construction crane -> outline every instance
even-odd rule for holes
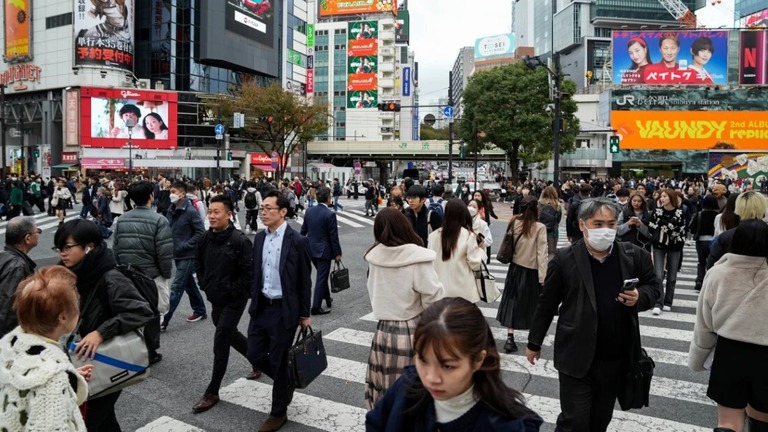
[[[673,17],[683,26],[689,28],[697,28],[702,27],[695,15],[681,0],[658,0]]]

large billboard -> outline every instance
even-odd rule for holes
[[[768,31],[756,31],[755,30],[741,32],[740,37],[739,56],[739,84],[744,85],[763,85],[768,84],[768,43]]]
[[[112,1],[97,1],[86,4],[86,0],[74,0],[75,5],[74,20],[75,43],[74,62],[75,66],[106,67],[113,67],[133,72],[134,58],[134,0]]]
[[[5,42],[4,59],[7,62],[27,61],[31,59],[31,41],[32,33],[31,24],[32,0],[5,0],[4,17],[4,38]]]
[[[611,91],[611,110],[640,111],[660,110],[669,111],[768,111],[768,88],[759,87],[737,88],[726,90],[719,90],[708,88],[695,88],[687,87],[678,89],[670,88],[655,88],[651,89],[627,88],[616,89]]]
[[[348,101],[347,108],[377,108],[378,104],[378,93],[375,89],[370,91],[347,91],[347,97]]]
[[[371,106],[368,102],[372,95],[375,100],[378,88],[378,22],[374,21],[348,22],[348,33],[347,57],[348,75],[347,85],[348,97],[348,108],[367,108]],[[377,107],[375,103],[371,107]]]
[[[720,179],[743,180],[747,179],[753,182],[757,190],[768,177],[768,152],[744,152],[722,151],[709,151],[709,159],[708,174],[710,178]]]
[[[377,90],[378,84],[377,76],[378,70],[378,56],[367,56],[363,57],[348,57],[348,82],[347,91],[360,90]]]
[[[618,31],[613,33],[613,83],[627,85],[639,84],[656,85],[727,85],[728,49],[728,31],[689,31],[671,32],[649,31],[640,32]]]
[[[764,28],[768,27],[768,9],[763,9],[763,10],[753,13],[740,19],[738,27],[752,28],[753,29],[760,28]]]
[[[130,135],[133,148],[146,149],[173,149],[177,147],[177,92],[144,91],[124,89],[81,88],[81,147],[116,148],[125,148]],[[130,131],[126,124],[127,119],[132,119],[135,125]]]
[[[273,43],[274,8],[273,3],[269,0],[227,0],[225,14],[226,12],[225,28],[230,31],[267,46],[272,47]]]
[[[503,56],[508,56],[513,54],[516,48],[515,41],[515,36],[512,32],[508,34],[505,34],[476,39],[474,49],[474,55],[476,59],[480,59],[488,57]]]
[[[410,36],[410,17],[408,9],[402,9],[398,11],[397,15],[396,36],[396,43],[401,44],[409,44]]]
[[[319,17],[326,17],[344,15],[369,14],[380,13],[385,13],[389,12],[396,16],[398,11],[397,0],[319,0]]]

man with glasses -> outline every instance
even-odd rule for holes
[[[14,329],[18,325],[15,311],[13,307],[16,289],[20,282],[33,273],[36,266],[35,262],[30,259],[28,255],[31,250],[38,245],[39,238],[42,230],[38,228],[33,217],[25,216],[15,218],[8,222],[6,229],[5,244],[4,251],[0,252],[0,338]]]
[[[437,212],[430,210],[425,204],[427,200],[427,191],[422,185],[413,185],[407,191],[407,199],[409,206],[405,211],[405,215],[411,222],[415,230],[422,239],[426,248],[427,240],[430,233],[435,230],[439,229],[442,225],[442,216]]]

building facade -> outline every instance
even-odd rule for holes
[[[463,91],[468,83],[469,79],[474,72],[474,47],[467,46],[460,49],[452,69],[452,79],[451,83],[452,89],[452,99],[455,117],[461,117],[462,97]]]

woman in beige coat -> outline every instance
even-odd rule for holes
[[[443,227],[431,233],[428,239],[428,247],[438,255],[434,263],[434,267],[445,290],[445,297],[461,297],[476,304],[480,299],[477,290],[473,271],[481,268],[483,262],[486,258],[485,247],[482,237],[478,237],[472,230],[472,218],[466,206],[461,199],[455,198],[448,201],[445,208]]]

